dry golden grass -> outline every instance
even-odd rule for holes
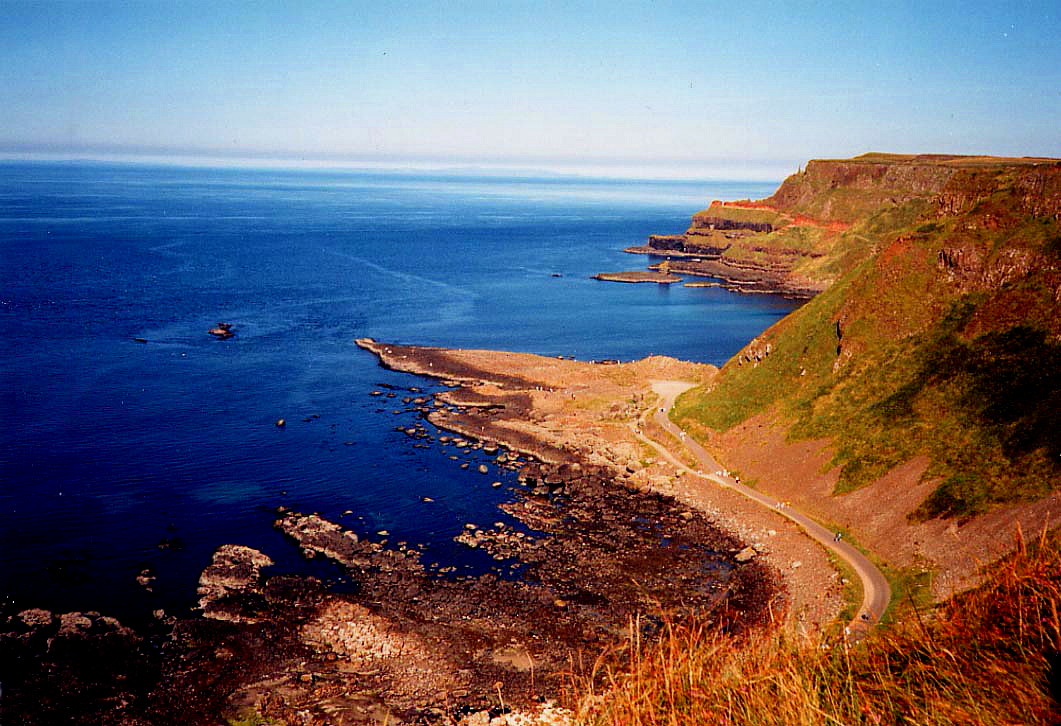
[[[1056,699],[1061,632],[1057,606],[1061,600],[1061,554],[1055,541],[1043,537],[1033,548],[1020,541],[1017,554],[998,566],[984,586],[929,611],[912,610],[904,622],[850,646],[841,637],[805,637],[771,627],[733,635],[719,627],[726,617],[716,614],[713,622],[666,626],[662,637],[648,644],[632,635],[625,647],[599,662],[594,674],[573,684],[584,695],[578,716],[583,724],[636,726],[739,725],[809,726],[823,724],[921,725],[968,724],[986,725],[1058,723],[1061,715]]]

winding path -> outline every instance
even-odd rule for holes
[[[733,490],[799,525],[807,535],[848,564],[861,580],[863,594],[862,603],[846,630],[851,640],[858,640],[879,621],[891,599],[891,588],[881,571],[867,558],[849,543],[836,540],[836,535],[806,515],[756,490],[740,484],[734,479],[723,472],[722,468],[704,448],[685,433],[669,419],[668,414],[678,395],[695,385],[679,381],[653,381],[652,388],[660,397],[660,407],[654,412],[653,419],[665,430],[683,443],[701,465],[702,470],[694,472],[662,445],[635,431],[638,437],[660,452],[674,464],[690,474]]]

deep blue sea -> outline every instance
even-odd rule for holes
[[[762,198],[773,192],[775,183],[671,182],[206,169],[111,164],[1,163],[0,176],[0,593],[17,607],[95,611],[135,620],[159,606],[182,616],[194,602],[197,576],[218,546],[231,542],[259,548],[276,561],[273,573],[300,572],[335,581],[339,570],[306,561],[272,526],[276,506],[321,513],[364,535],[387,529],[391,540],[426,545],[425,562],[480,573],[493,565],[450,541],[465,522],[509,521],[496,508],[514,485],[513,474],[475,472],[480,454],[462,454],[466,471],[439,445],[419,450],[395,426],[412,424],[417,415],[397,399],[370,396],[382,386],[439,390],[428,381],[383,370],[352,342],[361,336],[402,343],[511,350],[582,359],[637,359],[653,353],[719,364],[798,303],[778,298],[708,289],[605,283],[589,279],[595,273],[643,269],[649,260],[621,252],[653,233],[679,233],[713,199]],[[236,338],[219,342],[205,332],[221,320],[234,324]],[[157,576],[154,593],[143,591],[134,578],[147,567]]]

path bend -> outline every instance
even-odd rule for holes
[[[891,599],[891,588],[883,574],[868,558],[847,542],[835,540],[835,533],[822,526],[808,516],[788,505],[783,506],[774,498],[741,484],[724,472],[722,468],[706,450],[671,421],[668,415],[678,395],[696,385],[680,381],[652,381],[652,388],[660,397],[660,402],[652,417],[662,428],[680,441],[694,455],[701,466],[701,470],[691,470],[664,446],[634,430],[637,436],[661,452],[674,464],[690,474],[733,490],[797,524],[812,539],[847,563],[861,580],[863,594],[861,605],[846,628],[850,640],[858,640],[879,622]]]

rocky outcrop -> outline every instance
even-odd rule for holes
[[[594,275],[592,279],[609,282],[618,282],[632,284],[647,283],[663,285],[668,285],[681,282],[683,279],[674,275],[660,272],[648,271],[635,271],[631,272],[609,273],[602,273]]]
[[[330,559],[360,574],[400,572],[418,576],[423,574],[423,569],[419,562],[417,553],[411,551],[386,549],[380,544],[359,538],[356,534],[347,530],[314,514],[305,515],[293,512],[283,512],[281,517],[275,522],[276,527],[298,543],[307,558],[322,557]]]
[[[827,289],[844,270],[893,240],[879,238],[874,230],[853,228],[883,210],[914,202],[923,217],[965,215],[963,232],[975,233],[978,228],[1001,229],[1027,217],[1058,219],[1061,214],[1061,161],[1045,159],[999,159],[936,155],[909,156],[868,153],[850,160],[811,160],[803,170],[787,178],[772,196],[759,202],[713,202],[709,208],[695,215],[684,236],[650,236],[647,245],[626,251],[670,258],[673,273],[722,279],[726,288],[742,292],[774,292],[807,299]],[[960,252],[948,252],[940,256],[941,266],[951,265],[955,278],[968,279],[972,272],[969,259],[959,261]],[[999,270],[996,279],[1016,279],[1020,275]],[[1025,263],[1013,259],[1001,267],[1019,268]]]
[[[903,513],[912,529],[933,518],[968,521],[1036,503],[1056,494],[1061,458],[1061,439],[1054,421],[1061,392],[1061,254],[1061,160],[952,157],[890,157],[871,155],[841,162],[814,162],[765,202],[794,219],[801,213],[853,220],[855,224],[837,237],[841,257],[829,252],[819,262],[833,266],[842,282],[765,332],[727,363],[710,394],[712,403],[688,408],[706,412],[697,423],[715,428],[733,425],[735,409],[747,418],[768,411],[781,412],[792,439],[813,438],[830,442],[831,491],[855,501],[854,491],[885,492],[873,505],[894,508],[899,496],[910,496]],[[762,247],[789,231],[787,227],[753,241]],[[901,485],[889,477],[918,460]],[[829,237],[821,235],[813,242],[822,251]]]
[[[669,250],[684,251],[685,235],[650,235],[648,239],[648,247],[655,250]]]
[[[1057,262],[1029,249],[1006,249],[987,259],[979,248],[972,246],[942,248],[937,257],[937,266],[946,278],[963,292],[998,290],[1008,284],[1026,277],[1034,270],[1040,273],[1058,272]]]
[[[1020,213],[1038,217],[1056,217],[1061,211],[1061,160],[1030,158],[1012,159],[942,155],[866,154],[849,160],[815,160],[809,162],[804,170],[787,178],[775,194],[763,201],[778,210],[790,214],[806,214],[822,221],[853,222],[883,206],[892,206],[916,199],[931,200],[944,215],[964,214],[1002,188],[1009,190],[1006,204],[1012,207],[1015,201]],[[842,195],[830,194],[842,190]]]
[[[768,222],[758,222],[732,219],[713,214],[709,210],[693,216],[692,223],[686,234],[687,241],[689,236],[705,231],[743,231],[757,233],[768,233],[774,231],[775,226]],[[724,207],[712,205],[712,209],[724,209]]]
[[[743,365],[748,364],[757,365],[773,352],[773,344],[758,337],[756,337],[735,356],[735,361],[737,365]]]
[[[977,211],[980,218],[986,216],[989,225],[994,217],[1026,216],[1061,219],[1061,160],[1043,160],[1039,163],[1028,162],[1024,165],[997,167],[957,169],[938,192],[937,201],[941,215],[962,215]],[[988,208],[976,209],[981,205],[990,205],[995,195],[1004,195],[1004,205],[995,210]]]
[[[262,594],[261,569],[272,565],[272,560],[260,552],[251,548],[237,545],[224,545],[215,552],[211,564],[200,574],[198,592],[200,596],[199,606],[206,618],[236,622],[258,622],[258,617],[254,614],[258,609],[258,602]]]
[[[956,172],[956,168],[938,163],[948,157],[930,156],[905,157],[895,155],[869,154],[849,160],[813,160],[800,172],[787,178],[773,195],[764,201],[787,213],[807,215],[822,221],[854,222],[868,212],[885,205],[896,205],[918,198],[929,198],[939,194]],[[842,189],[844,195],[831,194]]]
[[[41,609],[27,609],[0,620],[0,681],[3,685],[3,701],[0,707],[3,722],[28,726],[51,724],[112,724],[137,723],[132,718],[141,708],[159,670],[155,655],[141,636],[115,619],[96,612],[73,612],[57,614]]]

